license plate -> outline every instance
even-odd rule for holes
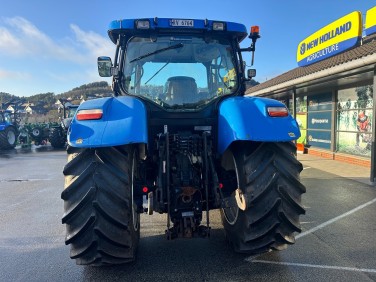
[[[171,19],[170,21],[170,25],[176,27],[194,27],[194,20],[184,19]]]

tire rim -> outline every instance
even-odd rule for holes
[[[40,130],[38,129],[33,129],[32,134],[35,136],[39,136],[40,134]]]
[[[136,154],[134,150],[133,155],[132,161],[131,176],[131,184],[132,182],[131,191],[131,198],[132,212],[132,216],[133,226],[135,231],[138,231],[139,225],[139,215],[136,210],[137,208],[137,207],[134,201],[134,180],[135,164]]]
[[[238,206],[234,206],[236,207],[224,208],[223,207],[224,216],[228,224],[233,225],[236,223],[239,214],[239,210]],[[237,185],[236,185],[238,188],[239,178],[238,171],[234,155],[232,153],[233,167],[236,175]],[[233,191],[231,195],[231,198],[232,196],[234,202],[236,202],[235,197],[235,191]]]
[[[16,138],[15,133],[11,130],[9,130],[7,134],[7,139],[9,144],[12,145],[16,142]]]

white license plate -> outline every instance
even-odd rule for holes
[[[184,19],[171,19],[170,21],[170,25],[172,26],[179,27],[194,27],[194,20]]]

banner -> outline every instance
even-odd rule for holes
[[[297,61],[299,66],[305,66],[322,60],[340,53],[357,45],[361,37],[362,31],[362,23],[361,12],[355,11],[345,16],[322,28],[299,43],[297,50]]]
[[[366,13],[365,28],[365,32],[366,36],[376,33],[376,6],[367,11]]]

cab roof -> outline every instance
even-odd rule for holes
[[[186,33],[201,33],[218,34],[222,34],[225,36],[229,36],[236,37],[240,43],[248,34],[246,27],[242,24],[231,22],[211,20],[167,18],[142,18],[140,19],[129,19],[115,20],[110,23],[108,30],[108,34],[112,42],[116,44],[118,38],[120,34],[124,34],[130,37],[139,34],[143,34],[163,32]],[[223,26],[223,30],[216,30],[214,26],[218,26],[218,23]]]

